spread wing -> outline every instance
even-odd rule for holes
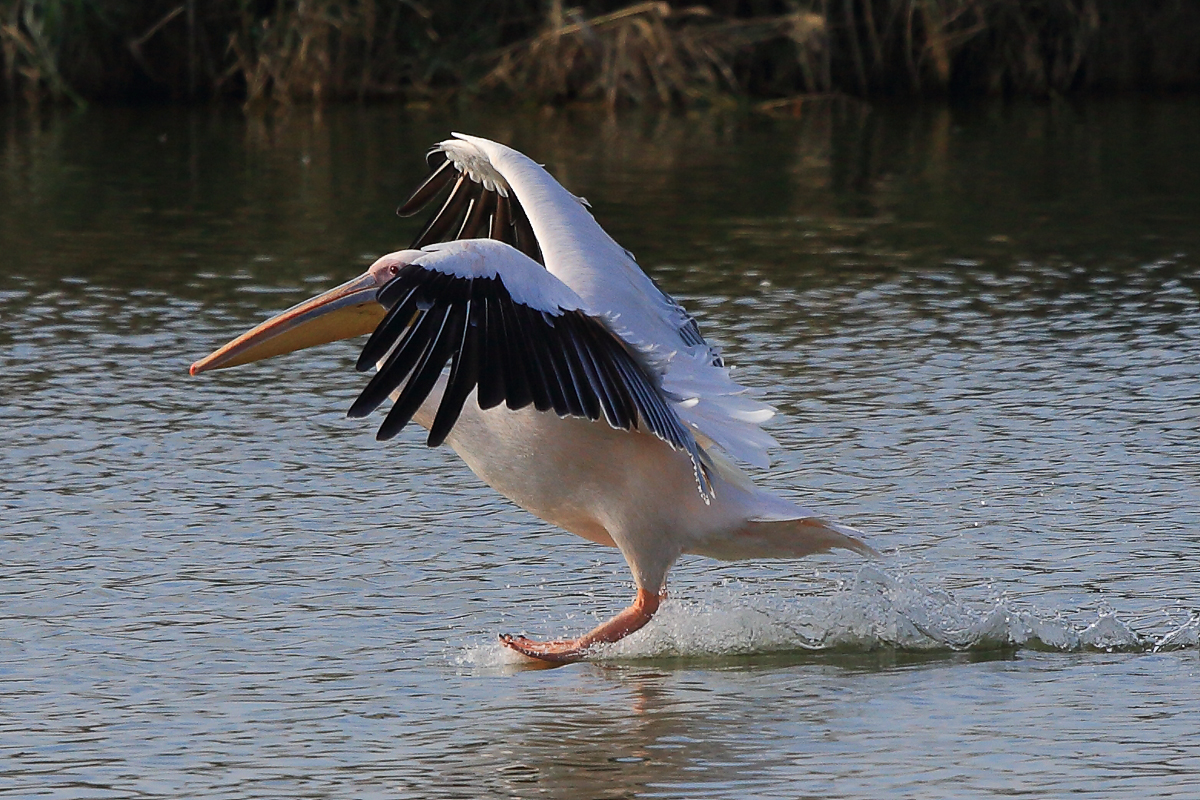
[[[428,206],[435,210],[413,245],[420,248],[441,240],[493,239],[511,244],[571,289],[592,313],[601,314],[626,345],[639,353],[654,352],[663,395],[685,427],[707,447],[714,446],[739,459],[762,467],[769,464],[767,452],[776,442],[761,426],[774,411],[751,396],[731,377],[717,351],[706,342],[693,318],[642,271],[630,253],[613,240],[592,216],[585,201],[569,192],[542,167],[514,149],[477,137],[459,134],[435,145],[430,154],[431,174],[399,211],[411,215]]]
[[[713,492],[696,441],[678,417],[671,399],[663,391],[660,374],[646,362],[645,356],[612,331],[602,318],[587,313],[578,295],[526,255],[499,241],[475,240],[432,245],[416,253],[379,292],[378,300],[389,311],[368,341],[357,363],[360,371],[379,368],[348,412],[353,417],[365,416],[399,391],[377,435],[381,439],[391,438],[407,424],[433,390],[447,362],[450,374],[427,439],[430,446],[440,445],[452,429],[470,395],[476,391],[478,406],[486,411],[503,403],[514,411],[532,404],[538,411],[605,421],[615,429],[648,431],[690,457],[702,496],[709,498]]]

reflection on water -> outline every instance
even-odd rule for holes
[[[229,109],[98,111],[33,118],[0,108],[0,378],[4,439],[0,454],[0,794],[57,797],[429,797],[713,797],[1196,796],[1197,543],[1200,465],[1200,107],[1189,100],[906,112],[842,106],[790,120],[468,112],[416,114],[384,106],[247,121]],[[493,638],[501,630],[548,636],[578,632],[625,603],[630,578],[618,555],[546,528],[483,488],[446,450],[425,450],[414,433],[386,446],[343,412],[359,388],[353,344],[327,347],[197,381],[184,374],[190,361],[272,312],[361,271],[376,255],[406,245],[416,225],[391,213],[425,169],[419,153],[454,129],[509,141],[548,165],[667,289],[683,299],[741,374],[787,415],[771,429],[786,449],[761,481],[862,528],[886,559],[869,565],[847,555],[765,564],[680,563],[659,620],[589,664],[549,671],[515,669]]]

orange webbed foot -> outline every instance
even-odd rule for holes
[[[657,610],[664,594],[656,594],[639,588],[633,605],[586,634],[575,639],[540,642],[523,636],[501,635],[500,640],[503,645],[530,658],[556,664],[574,663],[585,658],[592,647],[598,644],[616,642],[646,625]]]
[[[515,636],[508,634],[502,634],[499,638],[503,645],[530,658],[556,664],[572,663],[581,660],[586,656],[588,647],[582,643],[582,637],[573,640],[540,642],[523,636]]]

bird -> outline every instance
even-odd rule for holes
[[[577,638],[544,640],[502,633],[499,643],[528,658],[555,665],[582,660],[648,624],[666,596],[667,572],[684,553],[724,560],[798,558],[840,547],[870,557],[877,555],[856,530],[757,486],[737,462],[766,468],[775,440],[761,427],[775,412],[733,380],[721,355],[703,336],[695,318],[644,272],[631,253],[610,237],[593,216],[589,202],[565,189],[545,168],[512,147],[457,132],[427,153],[429,174],[397,212],[406,217],[434,208],[410,247],[379,257],[365,273],[276,315],[191,365],[192,376],[369,333],[356,365],[360,373],[375,370],[348,411],[348,417],[363,418],[390,401],[376,438],[387,441],[412,422],[427,430],[427,446],[449,445],[482,481],[542,520],[592,542],[619,549],[632,573],[636,593],[631,606]]]

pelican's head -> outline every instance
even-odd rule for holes
[[[405,265],[422,255],[421,251],[406,250],[389,254],[380,258],[362,275],[299,304],[262,323],[191,365],[190,374],[195,375],[204,371],[240,365],[314,346],[372,332],[387,312],[377,300],[378,291]]]

